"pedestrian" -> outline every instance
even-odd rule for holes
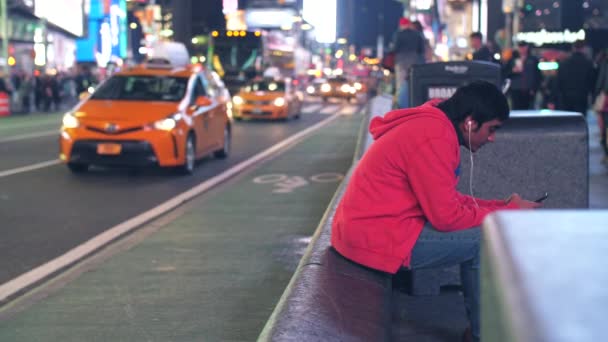
[[[399,29],[393,37],[392,46],[395,56],[394,65],[395,63],[395,80],[397,100],[397,104],[399,108],[405,108],[409,107],[409,70],[412,65],[424,61],[425,45],[424,39],[421,33],[415,29],[410,20],[406,18],[401,18],[399,22]]]
[[[424,42],[424,53],[420,56],[421,58],[420,63],[424,63],[432,61],[434,56],[434,53],[431,45],[429,39],[426,38],[424,34],[424,28],[421,22],[417,20],[412,22],[412,25],[415,30],[419,31],[423,38]]]
[[[537,208],[540,204],[522,199],[518,194],[512,194],[507,200],[483,200],[459,193],[456,189],[460,170],[460,145],[474,153],[485,144],[495,140],[495,132],[509,118],[509,108],[506,98],[496,86],[483,80],[460,87],[447,101],[432,100],[418,107],[395,110],[371,121],[370,129],[375,141],[357,165],[335,214],[332,226],[331,241],[333,247],[346,258],[370,268],[393,274],[404,268],[413,270],[426,268],[445,267],[460,264],[465,303],[473,337],[479,339],[479,265],[480,225],[487,214],[502,209]]]
[[[512,109],[533,109],[535,100],[536,94],[540,87],[542,80],[542,76],[538,67],[539,59],[535,56],[531,54],[529,42],[519,41],[518,48],[513,54],[506,67],[507,71],[507,77],[511,79],[511,84],[509,94],[510,96]]]
[[[25,74],[23,79],[18,90],[21,100],[24,114],[28,114],[31,110],[31,99],[33,92],[34,85],[31,75]]]
[[[596,98],[594,102],[594,110],[597,115],[599,129],[601,133],[601,144],[604,152],[604,156],[601,163],[608,165],[608,140],[607,142],[608,129],[607,125],[608,121],[608,50],[603,50],[598,54],[597,61],[597,67],[598,71],[596,84],[595,87],[595,94]]]
[[[493,55],[490,49],[487,45],[483,44],[483,36],[481,32],[472,32],[469,37],[471,48],[474,50],[470,57],[471,60],[476,60],[490,62],[494,62]]]
[[[556,108],[560,110],[577,112],[586,116],[589,106],[589,100],[593,92],[595,85],[595,71],[593,63],[584,53],[585,45],[584,41],[579,40],[572,44],[572,54],[567,58],[561,62],[557,71],[557,104]]]

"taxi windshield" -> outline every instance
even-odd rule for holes
[[[186,91],[189,78],[183,77],[151,76],[127,76],[115,75],[102,84],[94,93],[90,99],[105,100],[120,100],[143,101],[160,101],[177,102],[184,98]]]
[[[268,91],[274,92],[275,91],[285,91],[285,84],[284,82],[276,81],[257,81],[259,82],[255,82],[248,85],[244,88],[245,92]]]

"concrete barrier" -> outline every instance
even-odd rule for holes
[[[482,341],[533,341],[537,342],[604,341],[606,337],[605,318],[608,313],[608,292],[604,289],[608,278],[608,272],[603,263],[608,255],[608,210],[543,210],[523,212],[501,212],[489,216],[484,223],[483,244],[481,262],[481,313],[482,317],[481,336]]]

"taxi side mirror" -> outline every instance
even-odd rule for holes
[[[195,103],[196,107],[203,107],[210,106],[212,103],[211,99],[205,96],[198,96],[196,99]]]

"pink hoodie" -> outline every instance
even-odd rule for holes
[[[438,101],[432,101],[418,107],[391,111],[383,117],[374,118],[369,127],[375,141],[359,162],[350,180],[346,191],[334,215],[331,240],[332,246],[345,257],[368,267],[395,274],[401,266],[409,266],[412,249],[427,219],[437,230],[448,232],[479,226],[487,214],[500,209],[515,208],[514,204],[507,205],[501,200],[477,200],[478,208],[471,197],[459,193],[456,189],[460,167],[460,150],[457,135],[453,125],[444,113],[435,106]]]

